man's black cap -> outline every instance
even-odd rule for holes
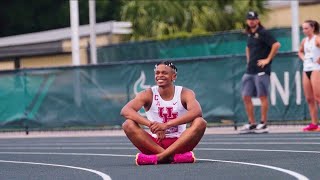
[[[258,19],[259,17],[257,13],[258,12],[253,11],[249,11],[247,14],[246,18],[249,19]]]

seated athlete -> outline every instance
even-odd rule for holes
[[[162,163],[192,163],[196,161],[192,151],[202,138],[206,128],[206,122],[202,117],[202,111],[200,105],[195,96],[195,94],[192,90],[179,86],[173,85],[177,77],[177,69],[172,62],[166,61],[155,64],[155,81],[157,85],[138,93],[135,98],[126,104],[121,111],[121,115],[126,119],[122,126],[125,133],[129,139],[141,152],[136,155],[136,165],[148,165]],[[145,110],[147,118],[141,116],[138,112],[143,106]],[[150,131],[149,133],[140,126],[141,125],[148,127]],[[186,128],[186,123],[190,123],[190,127]]]

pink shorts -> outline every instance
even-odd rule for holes
[[[149,134],[153,141],[163,148],[166,149],[171,145],[178,139],[177,137],[173,138],[164,138],[162,141],[158,142],[156,141],[158,140]]]
[[[152,136],[149,133],[150,138],[157,144],[163,148],[166,149],[170,146],[179,138],[175,137],[177,138],[164,138],[161,142],[157,142],[157,139]],[[137,148],[144,154],[155,154],[149,150],[145,148]],[[191,151],[195,148],[193,147],[192,147],[188,145],[184,148],[183,148],[182,152],[179,153],[189,152],[187,151]]]

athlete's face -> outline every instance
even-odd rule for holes
[[[314,28],[311,27],[309,23],[304,23],[302,24],[303,32],[306,36],[308,36],[313,35],[314,31]]]
[[[155,70],[155,79],[156,83],[159,87],[163,87],[166,86],[171,85],[176,78],[176,74],[172,68],[163,64],[161,64],[157,66]]]
[[[248,26],[251,28],[256,28],[257,27],[259,23],[259,19],[247,19],[247,21],[246,21]]]

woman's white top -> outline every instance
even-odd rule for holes
[[[304,43],[304,56],[303,67],[303,71],[309,71],[320,70],[320,64],[316,63],[317,59],[319,59],[320,55],[320,48],[316,46],[316,35],[314,35],[310,40],[309,37],[306,37],[306,39]]]

